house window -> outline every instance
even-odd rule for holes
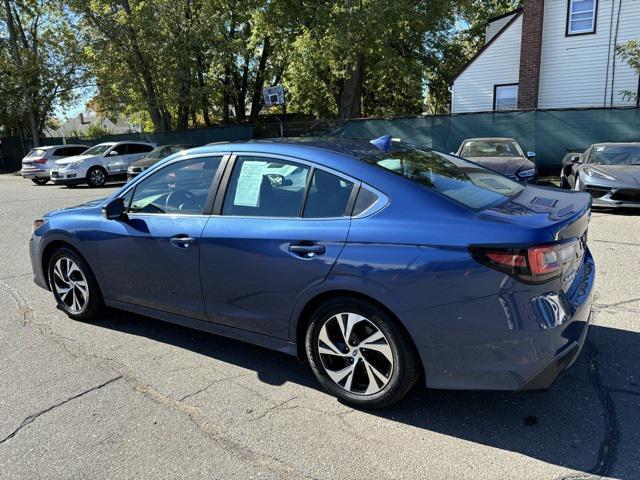
[[[507,85],[494,85],[494,111],[517,110],[518,84],[511,84]]]
[[[565,33],[568,35],[573,35],[590,34],[595,33],[597,13],[597,0],[568,0],[567,28]]]

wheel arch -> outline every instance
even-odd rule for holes
[[[337,298],[345,298],[358,300],[373,304],[377,307],[386,312],[395,324],[404,331],[420,362],[419,363],[422,368],[422,363],[420,353],[413,339],[408,330],[398,316],[388,306],[376,299],[366,294],[354,290],[344,289],[334,289],[321,292],[306,301],[306,302],[295,319],[295,336],[297,356],[300,361],[306,361],[305,348],[305,335],[313,313],[321,305],[325,302]]]
[[[91,271],[92,275],[96,277],[95,273],[86,258],[79,249],[75,247],[72,243],[63,239],[55,239],[46,244],[46,245],[43,249],[41,257],[41,266],[44,278],[48,289],[51,290],[49,275],[49,263],[54,252],[61,248],[66,248],[71,250],[83,260]]]

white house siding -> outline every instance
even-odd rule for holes
[[[504,84],[519,83],[520,46],[521,42],[522,16],[519,16],[483,53],[472,62],[454,82],[452,93],[452,113],[458,113],[484,111],[493,111],[493,92],[495,84]]]
[[[638,91],[638,75],[625,63],[618,58],[615,64],[615,77],[613,88],[613,104],[611,100],[613,69],[613,43],[617,21],[618,7],[621,1],[621,11],[618,35],[618,45],[627,40],[640,37],[640,0],[599,0],[596,34],[565,37],[567,10],[567,0],[546,0],[543,32],[538,108],[560,108],[623,105],[631,103],[630,99],[623,99],[622,90]],[[607,72],[607,60],[610,65]]]
[[[513,14],[503,17],[488,23],[485,34],[485,43],[487,43],[507,24],[513,17],[517,13],[513,13]]]

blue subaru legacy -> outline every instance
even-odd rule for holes
[[[382,408],[400,400],[422,376],[427,387],[444,389],[539,390],[549,388],[559,374],[574,362],[586,338],[595,273],[594,263],[586,243],[590,212],[590,195],[521,184],[476,164],[443,153],[382,138],[371,142],[345,139],[309,138],[211,145],[175,154],[148,170],[107,199],[50,213],[38,220],[29,246],[36,284],[52,292],[60,308],[75,320],[91,320],[105,305],[245,341],[304,358],[324,388],[346,403],[363,408]]]

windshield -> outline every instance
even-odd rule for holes
[[[585,163],[604,165],[640,165],[640,146],[602,146],[598,147],[594,147]]]
[[[458,158],[434,151],[412,148],[376,157],[366,161],[389,170],[429,189],[444,195],[472,209],[480,210],[503,203],[507,199],[520,193],[524,187],[518,183],[478,165]]]
[[[99,155],[104,154],[107,150],[113,146],[113,144],[98,144],[82,153],[82,155]]]
[[[473,158],[478,157],[518,157],[523,156],[515,141],[508,141],[472,140],[464,143],[460,156]]]
[[[26,158],[37,158],[44,157],[46,152],[42,149],[33,149],[27,154]]]

